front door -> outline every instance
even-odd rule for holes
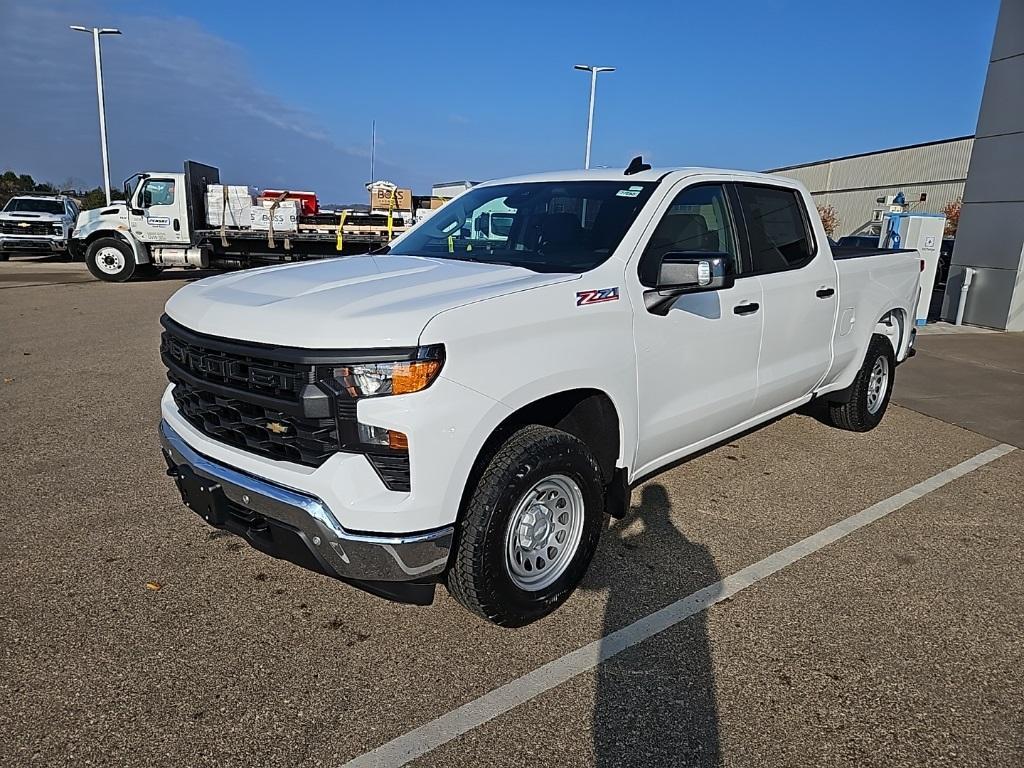
[[[763,293],[763,334],[759,360],[757,411],[761,415],[809,396],[831,365],[831,348],[838,297],[837,269],[828,248],[818,247],[803,195],[797,188],[751,184],[736,184],[748,241],[748,257],[751,271],[759,277]]]
[[[754,415],[758,353],[762,330],[761,287],[757,277],[743,277],[732,208],[722,184],[695,184],[689,179],[689,186],[672,191],[657,214],[658,224],[643,249],[637,267],[628,267],[627,280],[635,309],[634,334],[637,359],[638,425],[637,474],[642,474],[686,454],[690,448],[740,424]],[[737,278],[732,288],[679,296],[665,315],[645,311],[643,293],[654,287],[661,258],[668,252],[702,251],[726,254],[732,260]]]
[[[186,211],[185,206],[185,189],[173,178],[150,177],[143,180],[138,187],[135,197],[135,208],[142,211],[141,215],[132,212],[131,221],[133,234],[142,242],[157,243],[167,243],[184,242],[188,240]]]

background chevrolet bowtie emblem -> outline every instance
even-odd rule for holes
[[[18,225],[19,227],[23,227],[23,228],[31,226],[30,225],[30,223],[26,222],[19,222]]]
[[[276,434],[283,434],[287,432],[289,428],[288,425],[277,422],[272,421],[266,423],[265,427],[270,431]]]

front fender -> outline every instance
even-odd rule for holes
[[[100,219],[95,221],[85,223],[77,227],[69,244],[74,254],[82,253],[83,257],[89,245],[94,241],[102,237],[112,237],[120,239],[125,242],[131,247],[136,265],[150,263],[148,247],[134,236],[127,225],[121,223],[111,226],[111,222]]]

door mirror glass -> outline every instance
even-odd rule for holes
[[[151,206],[153,201],[152,198],[152,194],[151,190],[147,188],[143,190],[142,195],[141,203],[142,207],[147,208]]]
[[[733,260],[729,254],[722,252],[696,251],[667,252],[662,259],[659,268],[656,287],[659,292],[668,291],[676,294],[718,290],[731,287],[734,283]]]

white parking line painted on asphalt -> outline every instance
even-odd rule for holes
[[[945,485],[1015,450],[1014,445],[1000,444],[853,515],[623,628],[546,664],[397,738],[347,762],[342,768],[397,768],[581,674],[623,651],[665,630],[756,583],[809,555],[894,512]]]

